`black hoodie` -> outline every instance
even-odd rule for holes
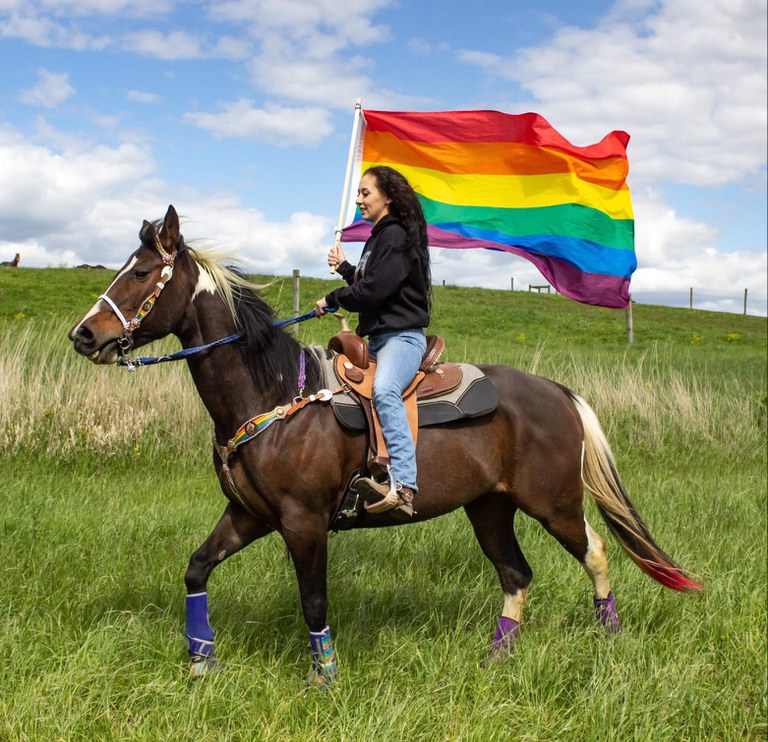
[[[359,313],[359,323],[355,331],[362,337],[376,333],[428,327],[430,321],[428,294],[429,290],[416,252],[407,245],[405,228],[394,216],[386,215],[374,225],[370,237],[366,242],[358,266],[353,266],[344,260],[336,270],[349,285],[332,291],[325,297],[327,305],[332,308],[341,307],[346,310]]]

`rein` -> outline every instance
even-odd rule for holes
[[[242,338],[244,334],[240,332],[204,345],[185,349],[166,355],[158,357],[141,357],[137,359],[132,359],[129,365],[124,358],[118,361],[118,365],[127,366],[129,371],[135,371],[137,367],[152,365],[164,362],[180,360],[215,347],[233,342]],[[314,310],[303,315],[273,322],[271,326],[281,328],[317,317]],[[105,299],[121,318],[123,318],[108,296],[104,295],[100,298]],[[329,308],[325,311],[329,313],[337,311],[337,308]]]

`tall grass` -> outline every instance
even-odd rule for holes
[[[38,452],[48,455],[68,457],[86,452],[105,456],[138,455],[145,451],[168,447],[176,453],[187,450],[189,446],[209,437],[207,417],[184,364],[168,364],[150,378],[142,373],[132,373],[113,367],[94,366],[73,354],[65,336],[69,328],[51,320],[25,322],[20,331],[8,333],[0,360],[0,445],[7,454]],[[174,343],[170,339],[153,347],[158,354]]]
[[[766,525],[765,322],[742,323],[736,342],[731,317],[708,317],[682,310],[661,311],[628,349],[613,316],[540,297],[505,295],[437,287],[435,330],[446,337],[451,360],[509,363],[562,382],[586,398],[601,417],[631,496],[662,547],[705,582],[703,594],[681,596],[652,583],[609,541],[612,582],[625,632],[609,640],[594,626],[589,582],[580,567],[536,522],[519,516],[515,530],[535,573],[517,651],[507,664],[481,670],[502,601],[495,572],[482,554],[462,513],[406,528],[344,533],[330,539],[329,620],[336,635],[342,674],[329,693],[310,692],[304,685],[309,650],[292,566],[279,537],[263,538],[216,570],[210,582],[211,616],[225,672],[196,684],[187,678],[183,634],[184,568],[225,506],[211,467],[210,424],[183,363],[140,369],[135,375],[118,368],[94,366],[71,352],[60,311],[13,292],[12,306],[0,299],[0,636],[4,656],[0,712],[0,740],[407,740],[757,740],[766,738]],[[81,286],[66,301],[86,308],[98,292],[95,277],[76,275]],[[308,343],[323,343],[335,325],[326,320],[302,325],[298,335]],[[307,282],[305,303],[324,292],[325,282]],[[48,275],[66,288],[72,270]],[[173,339],[145,354],[175,349]],[[587,518],[605,532],[590,504]],[[580,323],[594,318],[594,338]],[[272,296],[284,314],[285,297]]]
[[[0,359],[0,445],[7,455],[32,450],[60,456],[90,452],[108,456],[169,448],[176,454],[208,441],[210,423],[183,362],[131,373],[114,367],[94,367],[72,352],[65,337],[68,328],[53,320],[25,322],[17,331],[8,331]],[[657,447],[672,439],[714,443],[735,455],[758,446],[763,430],[759,424],[765,405],[750,382],[735,376],[724,389],[722,379],[698,370],[673,367],[655,351],[604,358],[572,349],[569,354],[548,355],[541,344],[529,358],[516,353],[515,349],[498,348],[499,360],[556,380],[573,389],[589,401],[603,421],[607,432],[632,429],[635,444]],[[162,354],[174,347],[174,340],[167,340],[141,352]],[[465,362],[481,363],[480,351],[461,353]]]

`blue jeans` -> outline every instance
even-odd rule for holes
[[[426,349],[426,337],[422,328],[374,334],[369,337],[369,351],[374,354],[377,366],[373,387],[373,403],[381,424],[391,463],[392,475],[397,482],[416,491],[417,472],[415,448],[401,394],[414,379]]]

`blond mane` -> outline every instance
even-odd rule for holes
[[[257,292],[266,286],[253,283],[240,269],[242,262],[236,255],[216,247],[186,244],[190,255],[199,268],[209,276],[235,322],[239,328],[240,324],[236,308],[236,295],[243,293]]]

